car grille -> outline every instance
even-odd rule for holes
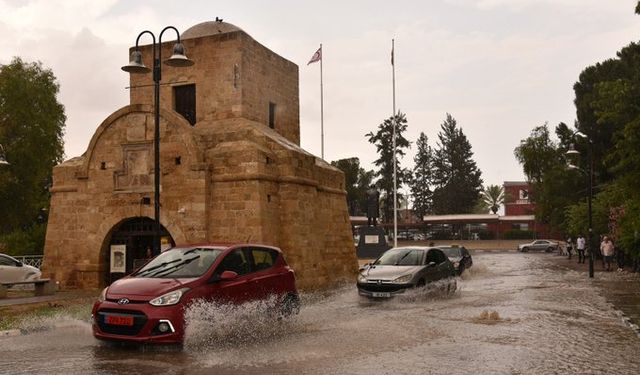
[[[412,287],[408,284],[389,284],[381,283],[383,284],[371,283],[365,284],[358,284],[358,287],[363,290],[370,292],[395,292]]]
[[[107,333],[112,334],[133,336],[138,334],[147,321],[147,316],[141,312],[125,310],[106,309],[98,311],[97,323],[101,331]],[[105,321],[105,316],[109,314],[117,314],[123,316],[132,316],[134,319],[134,324],[131,326],[125,326],[106,324]]]

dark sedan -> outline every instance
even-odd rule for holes
[[[457,246],[441,246],[438,248],[442,249],[445,254],[453,264],[457,274],[460,275],[467,269],[473,265],[472,257],[466,248]]]
[[[441,280],[450,279],[447,287],[448,291],[455,291],[456,287],[455,280],[450,280],[455,274],[454,266],[439,248],[419,247],[412,246],[395,248],[388,250],[372,263],[364,266],[359,273],[357,283],[358,291],[360,295],[372,298],[388,298],[403,293],[408,289],[426,286],[429,283]]]

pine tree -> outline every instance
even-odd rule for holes
[[[375,134],[372,132],[365,134],[369,142],[376,145],[377,152],[380,156],[374,163],[378,170],[375,171],[375,176],[379,178],[376,184],[382,195],[382,213],[383,221],[388,222],[393,221],[393,209],[394,205],[393,200],[393,162],[394,158],[393,149],[393,131],[394,119],[396,124],[396,129],[395,133],[396,143],[395,159],[396,163],[396,185],[398,190],[403,183],[408,182],[409,174],[407,170],[400,167],[400,160],[405,154],[405,149],[409,148],[410,143],[402,134],[406,131],[408,124],[405,114],[398,112],[396,115],[384,120],[384,122],[378,126],[378,130]],[[401,195],[397,192],[397,202],[400,202]]]
[[[413,208],[416,214],[421,218],[432,212],[433,198],[432,183],[433,185],[433,166],[434,160],[433,150],[428,144],[428,138],[422,131],[416,143],[417,147],[417,152],[414,158],[413,176],[411,177],[410,186],[411,191],[414,201]]]
[[[472,158],[473,154],[470,143],[462,131],[457,126],[457,121],[448,113],[447,118],[442,124],[438,137],[439,141],[434,156],[434,181],[433,206],[435,214],[455,214],[472,212],[477,201],[482,187],[481,171],[477,167],[475,162]]]

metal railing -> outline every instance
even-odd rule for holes
[[[24,255],[22,256],[14,256],[14,258],[26,265],[29,265],[37,268],[40,269],[42,265],[43,255]]]

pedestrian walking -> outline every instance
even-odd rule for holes
[[[572,238],[570,237],[569,236],[566,242],[566,251],[568,255],[568,256],[569,261],[572,257],[572,253],[573,247]]]
[[[602,267],[607,271],[611,271],[611,263],[614,253],[614,245],[608,236],[604,236],[602,242],[600,246],[601,254],[602,252],[605,267]]]
[[[584,263],[585,261],[585,242],[586,242],[583,236],[579,235],[576,241],[576,246],[578,254],[579,260],[578,258],[578,263]]]

